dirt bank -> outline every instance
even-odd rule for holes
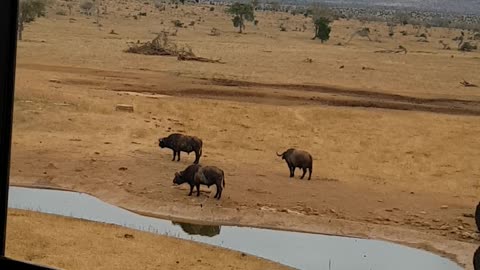
[[[101,269],[249,269],[289,269],[289,268],[248,255],[236,252],[178,239],[141,232],[116,226],[18,210],[10,210],[9,215],[7,237],[7,256],[17,259],[64,269],[80,270]]]

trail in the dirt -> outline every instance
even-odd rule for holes
[[[53,72],[71,74],[81,74],[83,78],[67,78],[59,82],[66,85],[81,85],[98,89],[125,92],[137,92],[187,97],[195,97],[213,99],[223,99],[254,103],[278,105],[316,105],[342,107],[374,108],[381,109],[426,112],[456,115],[480,116],[480,101],[474,100],[443,98],[424,98],[354,89],[347,89],[338,87],[317,85],[283,84],[278,84],[205,78],[191,79],[174,76],[165,72],[143,71],[135,72],[111,71],[88,68],[53,66],[38,64],[19,64],[18,68],[37,70],[41,72]]]

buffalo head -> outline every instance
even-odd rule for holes
[[[186,181],[183,177],[182,172],[176,172],[173,180],[173,184],[179,185],[185,183]]]
[[[165,138],[161,138],[160,140],[159,138],[159,147],[162,148],[166,147],[167,145],[165,141]]]

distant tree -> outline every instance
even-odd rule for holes
[[[402,25],[406,25],[410,23],[411,23],[412,18],[410,14],[406,12],[399,11],[398,10],[394,16],[394,20],[398,23]]]
[[[20,0],[19,6],[18,25],[18,39],[22,41],[24,26],[27,23],[33,22],[36,18],[40,17],[44,17],[46,14],[46,4],[47,4],[46,0]]]
[[[314,20],[315,32],[315,36],[311,39],[316,39],[316,38],[320,39],[323,44],[326,41],[330,38],[331,27],[328,25],[331,23],[330,19],[322,17],[318,18]]]
[[[239,2],[235,3],[225,11],[233,16],[234,16],[232,20],[234,27],[238,27],[239,29],[239,33],[242,33],[245,28],[245,20],[250,21],[254,21],[254,13],[253,6],[250,4],[237,3]]]

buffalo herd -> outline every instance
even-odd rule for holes
[[[219,200],[225,187],[225,180],[224,171],[214,166],[203,166],[199,164],[202,153],[203,141],[199,138],[194,136],[190,136],[178,133],[173,133],[166,137],[159,139],[159,147],[173,150],[173,157],[172,161],[180,161],[180,153],[184,152],[188,154],[195,152],[195,159],[194,163],[183,170],[175,173],[173,184],[179,185],[185,183],[190,184],[190,191],[188,196],[191,196],[195,186],[197,190],[197,196],[200,196],[200,185],[205,185],[209,187],[215,185],[217,190],[214,198]],[[311,179],[313,164],[313,158],[308,152],[301,150],[291,148],[280,154],[276,153],[287,163],[290,173],[290,177],[294,177],[295,168],[303,169],[302,180],[305,176],[308,169],[309,174],[308,180]]]
[[[222,196],[222,192],[225,187],[225,177],[223,169],[213,166],[203,166],[199,164],[202,153],[202,149],[203,143],[201,139],[197,137],[175,133],[163,138],[159,138],[159,148],[170,148],[173,152],[173,157],[172,161],[180,161],[180,153],[185,152],[188,154],[195,151],[195,157],[194,164],[188,166],[182,171],[174,173],[173,184],[178,185],[185,183],[189,183],[190,189],[188,196],[191,196],[196,186],[197,196],[200,196],[200,185],[205,185],[209,187],[215,184],[216,188],[216,193],[214,197],[219,200]],[[281,157],[286,163],[289,169],[290,177],[294,177],[294,173],[296,168],[302,169],[303,173],[300,179],[304,179],[307,172],[309,173],[308,180],[311,179],[313,164],[313,158],[307,151],[291,148],[281,154],[277,153],[277,156]],[[480,247],[473,253],[473,264],[475,270],[480,270]],[[480,231],[480,203],[476,206],[475,219],[478,230]]]

